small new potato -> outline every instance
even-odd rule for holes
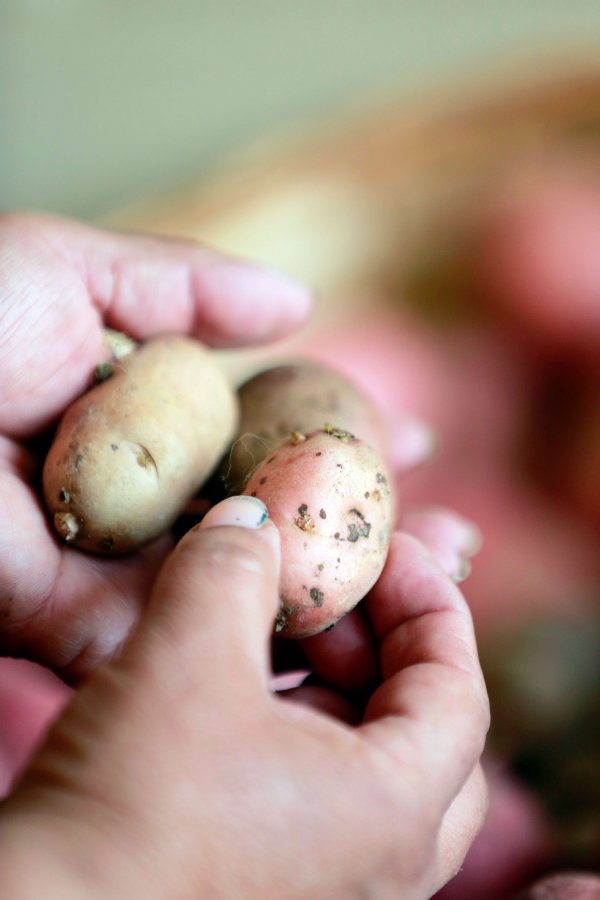
[[[390,442],[387,424],[372,402],[356,386],[340,373],[320,363],[305,360],[272,367],[253,376],[239,388],[241,416],[238,437],[222,469],[223,477],[234,493],[241,490],[250,471],[294,432],[306,434],[332,425],[356,435],[379,451],[386,458],[388,454]]]
[[[393,520],[393,505],[388,473],[382,460],[374,449],[345,431],[332,429],[317,431],[305,436],[297,433],[281,445],[254,470],[243,493],[258,497],[266,504],[271,518],[280,531],[282,557],[280,585],[280,607],[275,629],[284,636],[298,638],[313,635],[333,625],[362,599],[378,579],[386,560]]]
[[[44,496],[56,530],[67,543],[95,553],[113,555],[130,552],[166,531],[215,466],[235,433],[238,413],[237,398],[206,347],[187,337],[165,336],[146,343],[112,365],[112,375],[80,398],[66,411],[49,452],[43,472]]]

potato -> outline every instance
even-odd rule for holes
[[[113,555],[131,552],[168,529],[187,502],[211,472],[235,432],[238,414],[236,397],[206,348],[190,338],[167,336],[150,341],[114,364],[114,373],[75,402],[64,415],[46,460],[43,476],[45,500],[59,535],[68,543],[91,552]]]
[[[259,373],[243,384],[239,390],[241,413],[239,437],[222,469],[224,479],[234,493],[242,489],[249,472],[293,432],[305,434],[331,426],[351,432],[378,450],[387,460],[389,441],[387,425],[370,400],[353,384],[340,374],[324,365],[308,361],[299,361],[291,364],[276,366]]]
[[[373,449],[345,431],[332,429],[316,431],[305,436],[297,432],[263,461],[251,475],[243,493],[258,497],[265,503],[281,537],[282,561],[280,584],[280,606],[275,629],[284,636],[298,638],[315,634],[333,625],[362,599],[379,577],[386,559],[393,519],[393,506],[388,475],[383,461]]]

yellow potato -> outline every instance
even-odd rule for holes
[[[45,463],[43,478],[45,499],[57,532],[70,544],[95,553],[114,555],[130,552],[167,530],[190,498],[210,474],[235,433],[238,415],[236,397],[206,348],[190,338],[168,336],[152,340],[113,364],[114,373],[75,402],[63,417]]]

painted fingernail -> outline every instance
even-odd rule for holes
[[[234,526],[252,529],[259,529],[268,520],[268,510],[264,503],[258,498],[242,495],[225,499],[210,509],[200,524],[200,529],[224,526]]]

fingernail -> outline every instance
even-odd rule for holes
[[[474,556],[480,551],[483,545],[483,536],[481,531],[473,522],[468,522],[467,542],[464,551],[468,556]]]
[[[200,525],[200,529],[224,526],[234,526],[252,529],[259,529],[268,520],[268,509],[260,499],[244,495],[240,495],[225,499],[210,509],[204,517]]]
[[[307,668],[300,670],[294,670],[289,672],[272,675],[270,679],[269,687],[272,692],[278,692],[293,689],[300,686],[311,673]]]
[[[482,545],[482,536],[480,531],[474,523],[453,511],[438,507],[423,507],[425,508],[411,510],[403,516],[403,527],[426,543],[431,543],[449,550],[461,556],[471,557],[477,553]]]
[[[451,574],[452,581],[456,584],[459,584],[465,580],[470,574],[472,569],[471,565],[469,561],[464,559],[460,561],[460,562],[457,570]]]
[[[476,554],[481,548],[483,541],[482,535],[480,530],[472,521],[457,513],[450,511],[446,511],[445,518],[441,521],[444,531],[445,541],[460,555],[464,555],[470,557]]]

